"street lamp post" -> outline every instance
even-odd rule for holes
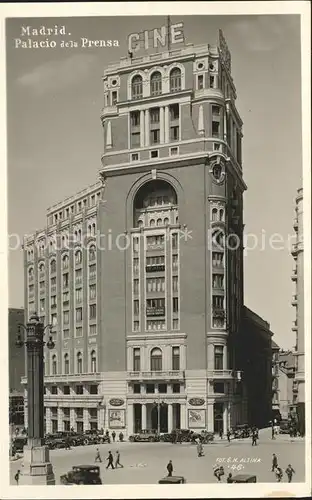
[[[53,349],[55,345],[50,335],[48,342],[44,342],[44,336],[46,329],[51,330],[52,326],[48,325],[45,327],[35,312],[30,318],[26,326],[21,324],[19,326],[16,344],[19,347],[26,346],[27,356],[27,386],[28,420],[28,437],[27,444],[24,448],[24,462],[23,472],[20,478],[20,484],[35,485],[55,485],[55,480],[52,465],[50,462],[49,449],[44,444],[44,345],[46,344],[49,349]],[[21,333],[23,329],[24,333],[24,339],[23,341]]]

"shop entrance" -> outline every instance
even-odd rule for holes
[[[223,416],[224,404],[222,403],[214,403],[214,433],[220,434],[219,433],[221,430],[224,431],[223,426]]]

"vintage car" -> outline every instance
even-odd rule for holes
[[[195,434],[193,431],[186,429],[178,429],[174,430],[170,433],[165,433],[160,435],[160,440],[166,442],[190,442],[195,441]]]
[[[102,434],[97,430],[86,430],[83,436],[83,440],[85,445],[91,444],[110,443],[110,437],[104,434]]]
[[[60,479],[62,485],[98,485],[102,483],[100,476],[100,469],[98,466],[90,465],[81,465],[77,466],[73,466],[71,471],[61,476]]]
[[[66,439],[62,435],[56,434],[47,434],[45,437],[45,445],[48,446],[49,449],[56,449],[65,448],[66,446]]]
[[[230,482],[233,483],[253,483],[257,482],[257,479],[255,475],[239,474],[233,477],[232,477]]]
[[[233,435],[235,439],[240,438],[246,438],[250,437],[250,428],[247,423],[242,425],[238,425],[233,428]]]
[[[184,484],[186,483],[186,479],[184,477],[180,476],[168,476],[158,481],[158,484]]]
[[[18,436],[14,438],[12,444],[12,452],[13,456],[17,454],[18,453],[23,453],[24,446],[27,444],[27,437],[25,436]]]
[[[130,442],[156,442],[160,441],[160,437],[156,431],[152,430],[142,430],[138,433],[130,436],[129,439]]]

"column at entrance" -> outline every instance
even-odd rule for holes
[[[147,428],[147,408],[145,403],[144,402],[141,406],[142,410],[142,430],[146,430]]]
[[[187,417],[187,413],[186,404],[180,404],[180,428],[183,429],[188,429]]]
[[[129,404],[128,402],[127,413],[127,435],[129,436],[133,434],[134,432],[134,408],[133,404]]]
[[[168,433],[171,433],[173,429],[173,406],[170,402],[168,405]]]
[[[224,403],[223,416],[223,432],[225,436],[228,430],[228,403]]]
[[[207,428],[208,432],[214,432],[214,411],[213,402],[208,402],[207,411]]]

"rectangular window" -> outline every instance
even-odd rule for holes
[[[41,291],[44,290],[45,286],[45,281],[40,281],[39,286],[39,287]]]
[[[220,123],[217,121],[213,120],[212,123],[212,136],[215,137],[219,137],[220,133]]]
[[[140,394],[141,392],[141,388],[140,384],[134,384],[133,387],[133,393],[136,394]]]
[[[219,346],[215,345],[214,348],[214,369],[217,370],[223,370],[223,350],[224,350],[223,346]]]
[[[134,253],[138,253],[139,251],[139,239],[138,237],[134,237],[133,240],[133,251]]]
[[[56,307],[57,303],[55,294],[54,296],[51,296],[51,307]]]
[[[178,269],[178,254],[177,256],[176,254],[172,256],[172,269],[173,271],[177,271]]]
[[[180,349],[177,345],[177,347],[172,347],[172,370],[180,370]]]
[[[158,392],[161,394],[166,394],[167,392],[167,384],[161,383],[162,384],[158,384]]]
[[[139,321],[134,321],[133,326],[133,330],[135,331],[139,331],[140,326]]]
[[[173,299],[173,311],[174,313],[178,313],[179,311],[179,299],[175,297]]]
[[[70,333],[69,329],[64,329],[63,332],[63,337],[64,339],[68,339],[70,337]]]
[[[137,274],[139,271],[139,260],[138,258],[134,258],[133,261],[133,270],[134,274]]]
[[[54,326],[58,325],[57,324],[57,314],[51,314],[51,324]]]
[[[210,81],[209,79],[210,83],[210,88],[214,88],[215,86],[215,80],[214,76],[210,76]]]
[[[151,109],[150,110],[150,122],[151,124],[155,123],[159,123],[160,119],[160,109],[158,108],[153,108]]]
[[[198,75],[197,80],[197,89],[199,90],[204,88],[204,75]]]
[[[82,280],[82,269],[77,269],[79,270],[75,270],[75,282],[76,284],[80,284]]]
[[[178,155],[179,151],[179,148],[177,147],[171,147],[170,150],[170,155],[173,156]]]
[[[223,274],[213,274],[213,278],[212,276],[213,282],[213,288],[218,289],[223,289],[224,283],[224,278]]]
[[[134,161],[139,161],[139,155],[138,153],[135,153],[131,154],[131,161],[136,162]]]
[[[172,284],[173,292],[178,292],[178,278],[177,276],[173,276],[172,280]]]
[[[89,334],[90,336],[97,335],[97,325],[90,325],[89,328]]]
[[[78,338],[83,336],[83,334],[82,327],[76,327],[75,337]]]
[[[66,386],[68,385],[64,386],[63,387],[63,394],[65,395],[69,395],[70,393],[70,386]]]
[[[89,318],[92,319],[96,319],[96,304],[93,304],[89,306]]]
[[[140,132],[131,132],[131,148],[140,147]]]
[[[140,126],[140,112],[138,111],[134,111],[130,113],[131,126],[134,127]]]
[[[160,129],[153,129],[155,130],[151,130],[150,133],[151,144],[159,144],[160,142]]]
[[[180,104],[176,103],[169,106],[170,120],[175,120],[179,119],[179,105]]]
[[[139,281],[138,279],[134,279],[133,282],[133,292],[134,294],[138,294],[139,292]]]
[[[96,298],[96,285],[94,284],[89,286],[89,300],[95,300]]]
[[[213,308],[218,309],[223,309],[224,307],[224,297],[222,296],[215,296],[217,295],[213,296]]]
[[[147,323],[147,330],[150,331],[158,331],[165,330],[165,325],[166,327],[165,320],[148,320]]]
[[[155,384],[147,384],[146,387],[146,392],[147,394],[151,394],[155,393]]]
[[[175,141],[179,140],[179,126],[174,126],[170,127],[170,141]]]
[[[63,276],[63,280],[62,284],[63,288],[67,288],[69,285],[69,273],[64,273]]]
[[[158,150],[154,150],[150,152],[150,157],[153,158],[158,158],[159,154],[159,151]]]
[[[220,114],[220,106],[212,105],[212,114],[215,115],[219,116]]]
[[[173,319],[173,330],[179,330],[179,320],[177,319]]]
[[[118,96],[117,91],[112,91],[111,97],[112,95],[111,103],[112,101],[112,106],[115,106],[117,104]]]
[[[220,382],[215,382],[213,386],[214,388],[214,393],[219,394],[224,394],[225,390],[225,388],[224,383]]]
[[[175,393],[180,393],[180,384],[175,383],[175,384],[172,385],[172,392]]]
[[[68,304],[69,300],[69,292],[63,292],[62,297],[63,304]]]
[[[173,233],[172,236],[172,247],[173,249],[177,249],[178,247],[178,235],[177,233]]]
[[[45,299],[40,299],[40,312],[44,312],[45,310]]]
[[[91,394],[98,394],[98,385],[93,384],[95,385],[90,385],[89,392]]]
[[[76,303],[81,303],[83,300],[83,290],[80,288],[75,290],[75,295]]]
[[[82,395],[83,393],[83,386],[81,385],[77,385],[75,389],[76,389],[75,391],[77,395]],[[83,415],[83,412],[82,413]],[[78,418],[78,415],[77,416]]]
[[[134,306],[134,315],[139,315],[140,312],[139,307],[139,300],[134,300],[133,304]]]
[[[51,394],[56,395],[58,393],[57,386],[52,386],[51,389]]]
[[[146,237],[146,245],[148,249],[151,248],[163,248],[165,239],[164,235],[156,235],[154,236],[150,236]]]
[[[213,267],[223,267],[223,260],[224,254],[221,252],[212,252],[212,263]]]
[[[133,371],[136,372],[140,372],[140,348],[134,348],[133,351]]]
[[[82,320],[82,308],[77,308],[76,311],[76,322],[81,322]]]
[[[92,279],[96,278],[96,264],[93,264],[89,266],[89,278]]]

